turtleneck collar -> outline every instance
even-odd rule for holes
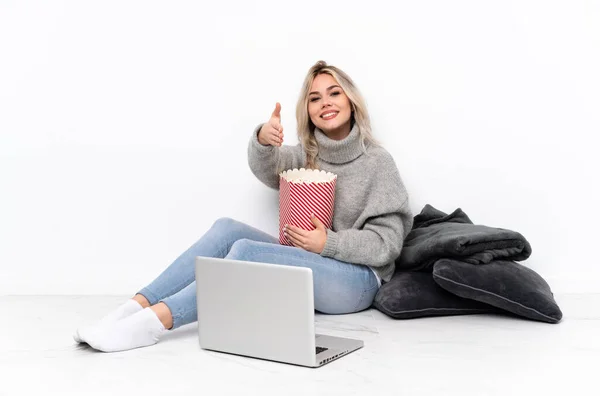
[[[363,151],[360,143],[358,126],[355,122],[348,136],[341,140],[335,140],[331,139],[323,132],[318,128],[315,127],[314,133],[319,147],[318,156],[320,159],[329,163],[340,164],[351,162],[363,154]]]

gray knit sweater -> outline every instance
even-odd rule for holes
[[[317,164],[319,169],[331,172],[337,175],[332,228],[327,230],[327,238],[325,246],[320,255],[342,261],[370,266],[379,278],[387,282],[391,279],[395,269],[395,259],[400,255],[404,239],[412,228],[413,218],[409,205],[408,195],[392,156],[383,148],[367,144],[366,156],[363,151],[359,139],[358,127],[356,123],[348,136],[340,141],[329,139],[320,129],[314,129],[319,149]],[[248,160],[250,168],[254,175],[267,186],[279,190],[279,173],[285,170],[306,167],[306,155],[300,143],[295,146],[284,145],[280,147],[264,146],[258,142],[257,136],[263,123],[253,131],[248,148]]]

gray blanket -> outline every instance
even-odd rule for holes
[[[473,264],[485,264],[497,259],[519,261],[527,259],[531,254],[531,247],[529,243],[520,233],[505,229],[473,224],[467,215],[459,208],[449,215],[426,203],[421,213],[414,217],[413,228],[405,239],[401,254],[396,263],[396,271],[423,271],[432,272],[434,263],[440,258],[456,258],[463,262]]]

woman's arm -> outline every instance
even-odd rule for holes
[[[354,228],[334,231],[328,229],[326,244],[320,255],[351,263],[364,264],[374,267],[382,267],[393,261],[400,255],[404,240],[412,228],[413,218],[409,204],[408,193],[402,181],[394,161],[390,154],[384,151],[371,167],[364,169],[365,174],[370,179],[364,201],[355,203],[364,207],[355,224],[360,225]]]
[[[305,161],[305,155],[300,144],[293,146],[284,145],[277,147],[272,145],[264,146],[258,140],[258,134],[264,124],[260,124],[254,130],[250,139],[248,147],[248,164],[253,174],[262,182],[269,187],[279,190],[279,173],[289,169],[304,167]]]

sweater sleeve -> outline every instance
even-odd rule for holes
[[[269,187],[279,190],[279,173],[288,169],[299,168],[303,167],[305,162],[305,156],[300,143],[295,146],[283,145],[281,147],[271,146],[263,146],[258,140],[258,134],[263,125],[262,123],[254,129],[248,145],[248,164],[253,174],[262,182]]]
[[[335,231],[328,229],[326,244],[320,255],[351,263],[368,265],[372,267],[383,267],[396,259],[400,255],[404,239],[412,228],[413,218],[409,205],[408,195],[400,177],[398,170],[391,157],[386,157],[380,162],[381,167],[375,172],[371,172],[372,180],[367,199],[367,204],[359,219],[358,224],[362,223],[362,227]]]

